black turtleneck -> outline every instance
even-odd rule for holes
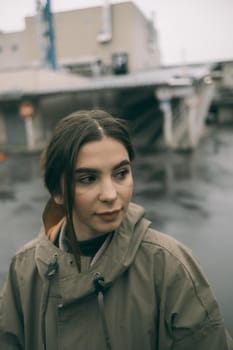
[[[77,242],[81,255],[85,256],[94,257],[97,252],[100,248],[110,233],[106,233],[106,234],[101,235],[91,239],[86,240],[82,240]]]

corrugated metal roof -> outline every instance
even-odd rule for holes
[[[47,69],[24,69],[20,70],[4,71],[0,72],[0,95],[5,96],[9,95],[10,96],[31,95],[44,93],[45,91],[68,90],[80,85],[84,85],[88,82],[88,78],[81,77],[66,73],[62,71],[55,71]]]
[[[4,72],[0,72],[0,94],[1,98],[8,96],[9,97],[19,97],[25,95],[33,95],[56,94],[56,93],[89,91],[109,89],[119,89],[148,86],[188,86],[192,85],[194,80],[198,80],[209,74],[210,70],[209,66],[187,67],[180,67],[155,69],[125,75],[88,78],[83,77],[61,71],[54,71],[46,69],[27,69]]]

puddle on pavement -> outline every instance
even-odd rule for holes
[[[8,190],[0,189],[0,201],[14,201],[15,199],[15,194],[13,190]]]
[[[4,202],[7,201],[12,201],[16,200],[15,188],[17,184],[27,183],[39,177],[40,172],[39,167],[39,156],[35,155],[13,155],[9,154],[4,157],[0,157],[0,201]]]

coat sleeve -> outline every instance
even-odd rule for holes
[[[23,318],[21,304],[19,289],[18,284],[17,277],[15,269],[15,257],[11,263],[4,286],[3,287],[0,294],[0,349],[9,350],[24,350],[23,339]]]
[[[205,350],[209,349],[214,350],[233,350],[233,342],[225,327],[217,301],[207,281],[197,260],[187,248],[177,242],[172,247],[163,251],[160,263],[163,267],[160,277],[160,306],[159,329],[159,350]]]

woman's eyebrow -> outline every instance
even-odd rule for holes
[[[128,165],[126,166],[130,166],[130,161],[128,160],[124,160],[122,161],[113,167],[113,170],[116,170],[122,167]]]
[[[99,173],[99,170],[98,170],[94,168],[85,167],[81,167],[76,169],[75,170],[75,174],[84,173]]]
[[[75,169],[75,174],[86,173],[88,173],[97,174],[101,172],[99,169],[92,168],[86,167],[82,167]],[[116,170],[124,166],[128,166],[130,165],[130,161],[128,160],[124,160],[120,162],[113,167],[113,170]]]

